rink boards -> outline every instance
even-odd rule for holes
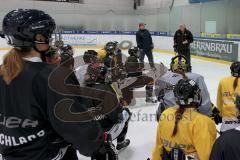
[[[76,34],[68,33],[70,34],[62,34],[62,40],[67,44],[72,45],[76,47],[81,47],[88,48],[90,47],[99,48],[103,46],[110,41],[118,41],[123,48],[127,48],[130,46],[136,46],[136,39],[135,32],[124,32],[122,35],[117,32],[95,32],[84,32]],[[194,38],[194,42],[191,46],[191,53],[195,55],[217,59],[223,60],[232,61],[240,60],[240,41],[229,40],[223,39],[214,39],[198,38]],[[153,36],[152,36],[154,44],[155,51],[173,52],[173,37],[167,36],[160,32],[152,32]],[[0,39],[0,50],[4,50],[9,48],[9,47],[4,39]]]

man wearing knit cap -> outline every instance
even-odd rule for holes
[[[138,48],[141,49],[141,52],[139,56],[139,59],[141,63],[144,63],[145,54],[148,58],[149,62],[151,68],[155,70],[154,62],[153,57],[152,51],[154,47],[152,40],[152,38],[150,32],[146,29],[145,28],[145,24],[143,23],[139,23],[139,30],[136,34],[136,39]]]

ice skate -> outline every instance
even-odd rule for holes
[[[128,139],[126,139],[122,142],[118,142],[116,148],[118,152],[120,152],[125,149],[130,145],[130,140]]]

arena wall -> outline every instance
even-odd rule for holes
[[[220,39],[211,39],[195,38],[195,42],[192,45],[191,49],[193,54],[200,56],[206,57],[223,60],[231,61],[240,60],[240,41],[236,41]],[[128,48],[131,44],[136,47],[136,43],[135,36],[131,32],[123,34],[113,34],[106,32],[90,34],[86,32],[86,34],[62,34],[62,38],[65,44],[70,44],[77,48],[101,48],[110,40],[119,41],[117,42],[121,43],[122,48]],[[163,52],[168,53],[173,53],[173,37],[169,36],[153,35],[153,39],[155,51]],[[0,50],[5,50],[10,48],[4,39],[0,39]]]

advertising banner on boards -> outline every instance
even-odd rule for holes
[[[77,35],[69,34],[62,34],[62,40],[63,40],[65,44],[75,45],[86,46],[95,46],[97,45],[97,41],[98,37],[97,35],[89,35],[75,34]]]
[[[196,55],[203,56],[220,59],[224,60],[233,61],[238,59],[238,47],[239,47],[238,43],[231,41],[222,40],[202,39],[197,39],[197,37],[191,45],[191,53]]]

